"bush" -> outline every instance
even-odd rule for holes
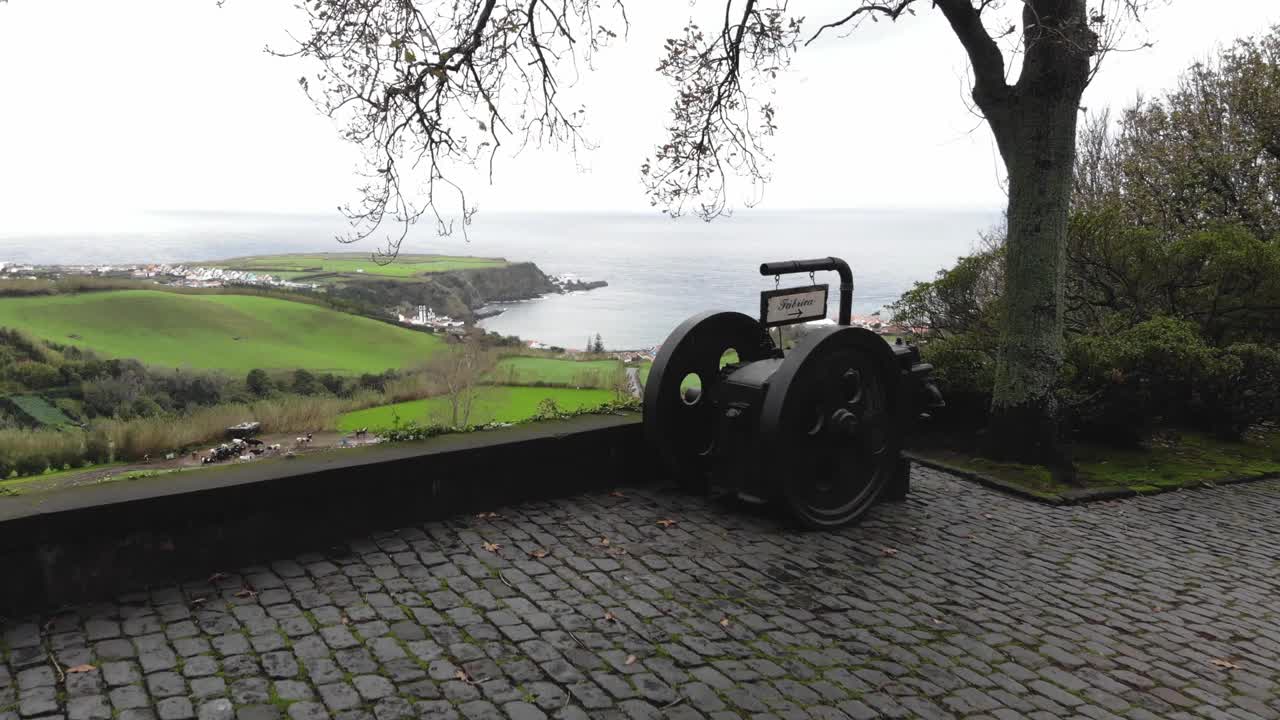
[[[11,377],[25,387],[38,390],[57,386],[63,383],[62,373],[52,365],[41,362],[25,362],[14,365],[10,372]]]
[[[1202,389],[1197,398],[1198,411],[1195,416],[1211,431],[1224,439],[1241,439],[1248,428],[1263,421],[1280,417],[1280,350],[1252,343],[1242,343],[1229,346],[1222,351],[1214,373],[1203,379]]]
[[[47,470],[49,466],[49,461],[47,457],[37,453],[33,453],[21,456],[15,461],[15,469],[20,476],[28,476],[41,474]]]
[[[1098,439],[1133,444],[1157,424],[1184,424],[1193,420],[1199,391],[1229,368],[1228,363],[1202,340],[1195,326],[1188,322],[1169,318],[1156,318],[1115,333],[1068,337],[1065,379],[1061,396],[1073,425],[1086,435]]]
[[[931,340],[921,346],[922,360],[935,366],[934,378],[947,406],[935,414],[936,420],[949,425],[979,426],[985,424],[989,412],[994,384],[996,350],[993,336],[970,333]]]
[[[249,371],[246,376],[246,385],[250,393],[257,397],[266,397],[271,393],[272,387],[270,379],[264,370],[255,368]]]

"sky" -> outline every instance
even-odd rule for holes
[[[156,0],[12,0],[0,6],[0,226],[48,225],[137,211],[186,210],[304,213],[329,211],[354,197],[359,155],[340,140],[333,122],[318,114],[295,81],[309,67],[265,54],[265,45],[288,46],[286,31],[300,20],[292,0]],[[965,55],[939,14],[922,3],[919,16],[827,36],[801,51],[776,86],[779,132],[772,140],[773,180],[758,200],[760,208],[998,208],[1005,205],[999,159],[986,127],[969,111]],[[494,181],[471,176],[466,187],[481,211],[650,211],[637,169],[661,138],[673,90],[653,71],[664,39],[716,4],[705,0],[633,0],[627,4],[632,26],[625,42],[603,52],[568,97],[586,106],[594,149],[577,155],[535,149],[498,160]],[[1280,23],[1280,4],[1274,0],[1175,0],[1152,11],[1132,41],[1154,40],[1153,48],[1110,55],[1083,101],[1091,110],[1128,105],[1139,94],[1154,95],[1171,86],[1185,66],[1235,38]],[[790,0],[791,11],[809,17],[809,27],[836,16],[854,0]],[[739,208],[752,197],[735,192],[729,202]]]

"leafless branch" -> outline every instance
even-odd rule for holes
[[[587,59],[616,36],[605,24],[597,24],[600,0],[314,0],[298,5],[307,16],[307,32],[292,49],[268,51],[317,61],[318,71],[298,81],[320,110],[340,124],[343,137],[360,148],[365,159],[358,202],[342,208],[351,229],[337,239],[344,243],[368,239],[388,222],[396,226],[377,257],[386,262],[395,257],[410,229],[425,215],[433,219],[440,234],[465,230],[476,210],[454,176],[484,162],[492,179],[497,152],[513,136],[518,147],[532,142],[566,147],[573,152],[587,144],[583,137],[584,113],[561,107],[562,66]],[[609,13],[627,25],[619,4]]]

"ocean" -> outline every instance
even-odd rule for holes
[[[466,233],[441,238],[428,225],[414,228],[402,251],[502,257],[536,262],[545,272],[610,283],[606,288],[501,305],[502,314],[481,321],[486,329],[563,347],[582,348],[588,337],[600,334],[607,349],[634,349],[655,346],[683,319],[702,310],[723,309],[758,314],[760,291],[775,287],[774,278],[758,276],[760,262],[836,255],[854,268],[854,313],[870,313],[894,301],[916,281],[925,280],[973,249],[979,233],[999,218],[999,211],[911,210],[841,210],[773,211],[749,210],[708,223],[694,218],[671,219],[656,213],[479,213]],[[169,212],[115,218],[74,231],[0,229],[0,261],[56,264],[196,261],[238,256],[307,251],[374,251],[379,244],[372,238],[357,245],[340,245],[333,237],[345,227],[340,218],[330,216],[241,213]],[[838,281],[834,273],[824,273],[816,281],[830,283],[829,313],[835,313]],[[807,276],[783,277],[782,286],[808,284]]]

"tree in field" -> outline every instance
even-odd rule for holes
[[[246,386],[250,393],[257,397],[265,397],[271,393],[272,387],[271,381],[267,374],[264,370],[255,368],[248,372],[246,378]]]
[[[292,392],[303,395],[313,395],[320,391],[321,385],[314,375],[305,369],[296,369],[293,376]]]
[[[1009,193],[1006,305],[993,404],[991,446],[998,454],[1039,462],[1056,458],[1056,409],[1052,388],[1061,361],[1063,256],[1080,99],[1104,52],[1116,44],[1125,21],[1136,17],[1150,0],[1145,0],[1024,0],[848,0],[846,11],[823,22],[804,40],[801,19],[790,15],[787,0],[702,0],[724,19],[709,33],[691,21],[679,36],[668,39],[657,67],[677,88],[665,137],[640,170],[652,202],[673,214],[691,210],[709,220],[727,210],[727,178],[741,175],[754,184],[768,179],[769,158],[764,143],[777,127],[767,88],[799,47],[827,31],[853,28],[867,19],[896,21],[920,11],[941,13],[966,52],[972,71],[972,99],[989,124],[1005,166]],[[583,110],[560,105],[561,83],[627,27],[624,2],[591,0],[316,0],[301,5],[310,27],[292,53],[319,63],[319,72],[299,81],[323,112],[339,121],[347,138],[365,151],[369,169],[361,203],[347,210],[353,225],[348,241],[367,237],[386,220],[400,225],[387,251],[394,254],[413,223],[429,213],[446,232],[452,226],[438,207],[442,190],[453,191],[464,225],[474,211],[450,176],[461,167],[492,166],[501,145],[543,142],[575,150],[582,142]]]
[[[479,392],[479,385],[485,374],[493,365],[492,357],[482,349],[479,343],[469,339],[464,339],[433,354],[427,363],[425,370],[429,377],[440,385],[450,406],[450,428],[464,428],[469,425],[474,404]]]
[[[605,353],[605,347],[603,343],[601,335],[598,332],[591,347],[591,352],[596,353]]]

